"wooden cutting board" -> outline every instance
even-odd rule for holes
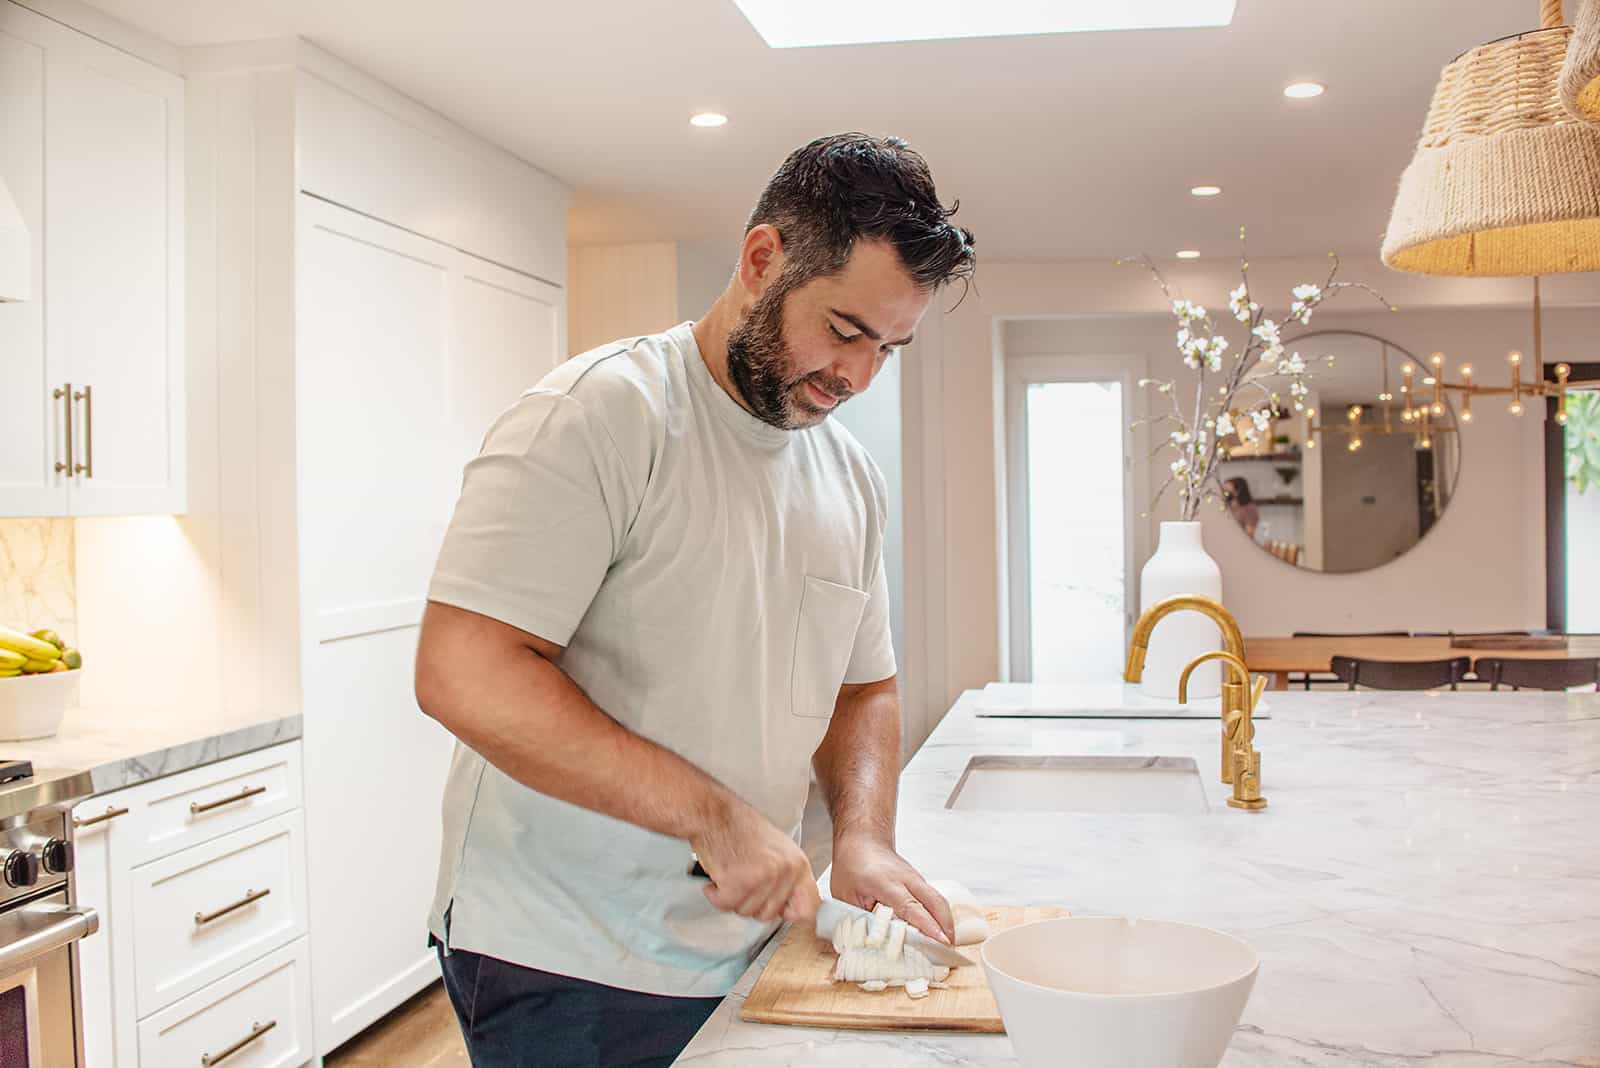
[[[805,927],[791,927],[747,998],[741,1016],[744,1021],[842,1029],[871,1030],[933,1030],[998,1034],[1005,1030],[978,957],[979,945],[959,947],[975,964],[951,969],[947,989],[933,989],[925,999],[912,999],[899,987],[872,994],[851,983],[832,982],[831,973],[837,958],[831,946]],[[1025,923],[1069,915],[1065,909],[1042,907],[998,907],[985,910],[992,934]]]

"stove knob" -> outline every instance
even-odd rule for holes
[[[72,870],[75,858],[74,848],[72,844],[64,840],[53,838],[46,842],[42,853],[43,871],[52,874],[65,874]]]
[[[5,882],[14,888],[31,887],[38,882],[40,871],[39,859],[32,853],[20,850],[11,852],[5,861],[3,871]]]

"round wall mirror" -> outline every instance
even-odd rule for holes
[[[1442,516],[1456,488],[1460,465],[1460,438],[1450,396],[1436,397],[1428,363],[1389,339],[1356,331],[1326,330],[1306,333],[1285,342],[1309,362],[1311,392],[1302,411],[1281,407],[1272,432],[1253,445],[1229,438],[1218,471],[1226,510],[1257,545],[1293,566],[1326,573],[1351,573],[1378,567],[1403,555],[1425,537]]]

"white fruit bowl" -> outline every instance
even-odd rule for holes
[[[1206,928],[1178,923],[1110,917],[1069,917],[1032,923],[1004,931],[989,939],[981,949],[982,962],[1019,1062],[1027,1068],[1216,1068],[1231,1039],[1253,987],[1260,962],[1251,947],[1237,938]]]
[[[76,697],[80,670],[0,678],[0,741],[20,741],[54,736],[67,709]]]

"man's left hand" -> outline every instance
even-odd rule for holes
[[[950,905],[911,865],[887,845],[872,839],[835,839],[830,885],[833,898],[869,910],[880,903],[890,906],[896,915],[927,936],[948,945],[953,941],[954,925]]]

